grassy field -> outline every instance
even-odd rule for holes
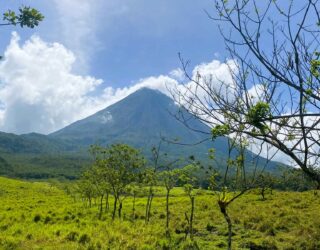
[[[0,178],[0,249],[7,249],[226,249],[226,240],[227,230],[225,222],[218,209],[215,195],[203,191],[196,198],[195,221],[195,228],[196,232],[194,242],[185,237],[184,231],[186,224],[184,213],[189,211],[189,200],[184,194],[182,189],[177,188],[173,190],[170,204],[171,208],[171,220],[170,225],[171,237],[167,238],[165,234],[165,198],[161,189],[154,199],[151,222],[145,226],[144,215],[145,198],[137,198],[136,220],[132,220],[132,200],[129,196],[124,203],[124,219],[112,221],[109,212],[104,213],[101,220],[98,219],[98,205],[87,209],[80,199],[75,200],[53,185],[48,183],[34,183]],[[233,244],[235,249],[320,249],[320,197],[315,196],[313,192],[296,193],[292,192],[276,192],[267,195],[267,200],[262,200],[260,196],[254,193],[247,194],[234,202],[230,208],[230,213],[234,226]]]

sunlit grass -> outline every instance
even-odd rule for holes
[[[170,226],[171,237],[167,238],[165,232],[165,204],[164,191],[159,188],[154,199],[151,221],[147,226],[144,220],[146,198],[138,197],[136,201],[136,217],[132,218],[132,198],[128,197],[124,202],[123,218],[112,221],[110,212],[105,212],[99,221],[98,216],[98,204],[88,209],[79,197],[75,200],[56,187],[46,183],[33,183],[0,178],[0,249],[198,249],[226,249],[226,239],[227,229],[223,218],[218,209],[215,195],[203,190],[196,198],[195,222],[195,243],[185,238],[185,230],[187,226],[184,213],[189,211],[190,202],[181,188],[174,188],[170,202],[171,218]],[[318,215],[320,210],[319,198],[311,192],[298,193],[292,192],[275,192],[267,195],[267,200],[263,201],[259,195],[252,192],[243,196],[232,204],[229,212],[234,224],[234,232],[233,241],[235,249],[320,249],[320,219]],[[112,207],[112,200],[110,200],[110,210]]]

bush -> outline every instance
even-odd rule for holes
[[[91,239],[90,238],[87,234],[83,234],[83,236],[82,234],[78,242],[81,244],[85,244],[90,242]]]
[[[188,241],[184,243],[182,247],[183,250],[198,250],[200,249],[196,241]]]
[[[216,231],[217,228],[214,226],[208,223],[206,227],[206,230],[210,232],[212,232]]]
[[[44,224],[47,224],[52,221],[52,218],[50,216],[46,216],[45,221],[44,219]]]
[[[5,241],[3,245],[3,249],[8,250],[14,250],[19,248],[19,244],[15,242],[11,241]]]
[[[22,234],[22,230],[21,229],[17,229],[13,234],[13,236],[21,235]]]
[[[251,250],[276,250],[278,249],[276,245],[272,242],[266,241],[261,242],[263,243],[251,242],[253,241],[246,243],[241,246],[241,247],[245,248],[249,248]]]
[[[170,249],[170,245],[168,241],[169,240],[162,239],[164,240],[159,240],[157,243],[157,245],[160,249],[165,250],[170,250],[171,248]]]
[[[35,223],[39,222],[41,219],[41,215],[37,214],[36,216],[35,214],[34,221]]]
[[[166,215],[162,213],[159,215],[159,219],[163,219],[166,218]]]
[[[72,232],[74,231],[70,232],[66,237],[66,240],[72,241],[76,241],[79,235],[77,232]]]

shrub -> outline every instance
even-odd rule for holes
[[[35,214],[34,221],[35,223],[39,222],[41,219],[41,215],[37,214],[36,216]]]
[[[45,221],[44,219],[44,224],[47,224],[52,221],[52,218],[50,216],[46,216]]]
[[[102,244],[99,242],[96,243],[96,248],[98,249],[102,249]]]
[[[13,236],[21,235],[22,234],[22,230],[21,229],[17,229],[13,234]]]
[[[157,243],[157,245],[160,249],[165,250],[170,250],[171,248],[170,249],[170,245],[168,241],[169,240],[162,239],[164,240],[159,240]]]
[[[4,225],[0,227],[0,231],[6,231],[9,227],[9,225]]]
[[[79,235],[77,232],[71,231],[73,232],[71,232],[66,236],[66,240],[72,241],[76,241]]]
[[[2,249],[10,250],[14,250],[19,248],[19,244],[15,242],[11,241],[5,241],[3,245],[5,247]]]
[[[206,227],[206,230],[210,232],[216,231],[217,228],[214,226],[208,223]]]
[[[84,235],[81,235],[78,242],[81,244],[85,244],[90,242],[91,239],[90,238],[87,234],[82,234]]]
[[[276,250],[278,249],[276,245],[272,242],[266,241],[261,242],[263,243],[259,243],[251,241],[241,245],[241,247],[245,248],[249,248],[251,250]]]
[[[200,249],[196,241],[187,241],[182,247],[183,250],[196,250]]]

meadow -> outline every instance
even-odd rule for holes
[[[195,236],[193,241],[186,237],[185,230],[186,226],[185,213],[189,211],[190,201],[181,188],[174,188],[170,202],[171,219],[170,224],[170,236],[166,235],[165,228],[165,204],[164,189],[158,188],[154,200],[150,222],[146,225],[144,220],[146,197],[136,198],[136,209],[134,218],[132,214],[132,198],[128,197],[124,200],[123,215],[122,219],[111,220],[111,212],[104,211],[102,218],[98,218],[99,205],[94,205],[90,208],[83,203],[79,197],[67,195],[65,191],[55,184],[43,182],[28,182],[4,178],[0,178],[0,249],[7,249],[226,249],[227,227],[218,207],[216,194],[200,189],[195,201],[195,215],[194,224]],[[305,192],[281,192],[275,191],[266,195],[266,201],[264,199],[254,190],[240,198],[230,205],[229,213],[234,225],[233,232],[233,249],[320,249],[320,219],[319,215],[320,207],[319,197],[311,191]]]

